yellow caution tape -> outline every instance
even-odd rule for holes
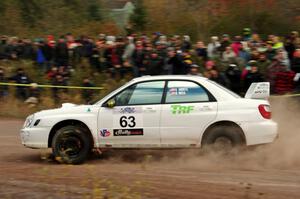
[[[31,87],[35,86],[41,88],[60,88],[73,89],[77,89],[94,90],[102,90],[105,88],[103,87],[90,87],[74,86],[66,86],[52,85],[48,85],[36,84],[38,85],[26,84],[10,83],[8,83],[0,82],[0,86],[16,86],[27,87]]]

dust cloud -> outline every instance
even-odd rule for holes
[[[169,163],[178,167],[184,167],[190,169],[194,168],[207,170],[212,169],[225,169],[252,170],[278,169],[283,170],[295,170],[300,168],[300,107],[299,98],[277,98],[271,99],[271,103],[273,118],[273,120],[277,122],[279,126],[279,138],[274,143],[255,147],[242,151],[237,154],[233,154],[229,156],[220,155],[220,154],[199,155],[196,151],[184,152],[178,152],[179,158],[162,158],[162,162]]]
[[[279,126],[279,138],[274,143],[258,146],[233,154],[224,156],[219,154],[199,154],[199,150],[178,150],[166,151],[162,150],[158,151],[125,151],[106,154],[110,162],[116,162],[145,163],[150,166],[179,168],[182,169],[201,169],[209,171],[210,169],[214,170],[218,169],[222,170],[226,169],[249,170],[263,170],[267,169],[272,170],[295,170],[300,168],[300,107],[299,98],[275,98],[270,100],[272,109],[273,120],[277,122]]]

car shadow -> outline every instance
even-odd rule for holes
[[[184,159],[190,157],[197,157],[201,158],[210,154],[202,151],[198,149],[176,149],[168,150],[146,149],[109,149],[111,150],[102,151],[96,150],[91,153],[85,162],[91,164],[104,163],[117,164],[122,163],[126,163],[137,164],[147,162],[152,162],[152,163],[164,161],[170,161],[180,159]],[[55,160],[53,156],[49,150],[47,153],[43,152],[24,155],[25,154],[15,155],[6,158],[10,162],[14,162],[38,164],[44,163],[51,164],[58,164],[59,162]]]
[[[206,156],[210,156],[211,154],[199,149],[172,149],[168,150],[146,149],[110,149],[104,151],[94,150],[89,156],[85,162],[90,164],[105,163],[115,164],[123,163],[127,163],[136,164],[147,162],[152,162],[152,163],[164,161],[170,161],[180,159],[184,159],[190,157],[195,157],[202,158]],[[4,157],[7,162],[22,163],[26,163],[39,164],[43,163],[50,164],[58,164],[59,162],[55,160],[53,156],[50,151],[42,151],[39,153],[35,152],[35,153],[25,155],[23,154],[12,155]],[[246,152],[256,151],[250,148]],[[222,154],[223,159],[229,156]],[[246,151],[240,151],[240,154],[244,153]]]
[[[152,162],[156,162],[168,159],[168,160],[181,158],[186,153],[190,152],[192,150],[143,150],[135,149],[137,150],[129,149],[130,150],[121,149],[119,150],[115,149],[113,150],[105,151],[101,154],[96,152],[92,153],[88,160],[90,162],[99,161],[120,162],[133,163]]]

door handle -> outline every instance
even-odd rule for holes
[[[211,110],[214,108],[212,106],[208,105],[204,105],[200,107],[200,110],[205,111]]]
[[[149,113],[153,113],[157,111],[152,107],[146,107],[144,111],[145,112]]]

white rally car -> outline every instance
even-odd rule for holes
[[[31,148],[52,148],[55,157],[59,157],[63,162],[73,164],[82,163],[93,148],[101,149],[114,148],[149,148],[199,148],[203,146],[210,146],[219,142],[228,143],[232,146],[265,144],[273,142],[277,136],[277,124],[271,120],[270,104],[266,99],[269,95],[269,83],[258,83],[252,84],[244,99],[216,83],[205,78],[196,76],[145,76],[133,80],[108,95],[93,105],[77,105],[66,103],[60,108],[38,112],[27,117],[21,133],[22,144]]]

